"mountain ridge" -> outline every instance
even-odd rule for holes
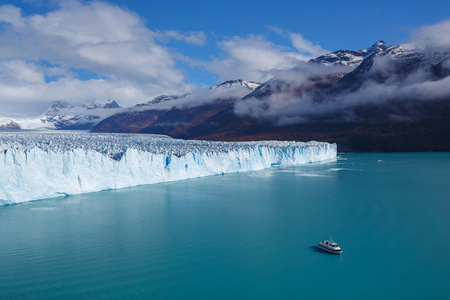
[[[239,79],[237,80],[229,80],[217,85],[213,86],[199,94],[193,94],[189,93],[180,95],[162,95],[155,98],[146,103],[137,105],[124,112],[114,115],[98,123],[92,130],[92,132],[121,132],[146,133],[149,131],[154,134],[158,134],[175,135],[180,134],[192,127],[198,125],[208,118],[221,111],[232,106],[235,102],[248,92],[244,91],[238,91],[237,96],[233,93],[229,95],[228,91],[234,91],[242,87],[250,92],[260,84],[256,82]],[[206,92],[206,101],[199,101],[199,106],[189,107],[189,103],[199,98],[205,98]],[[176,108],[177,104],[182,107],[183,103],[186,107]]]
[[[360,64],[363,60],[372,55],[387,48],[387,46],[383,40],[379,40],[370,47],[369,48],[355,51],[349,50],[340,50],[320,56],[314,59],[312,59],[308,62],[312,62],[327,65],[337,65],[356,66]]]
[[[147,117],[153,119],[137,126],[139,118],[114,116],[101,122],[109,125],[103,128],[96,126],[94,132],[114,132],[113,126],[121,124],[120,132],[132,132],[166,134],[176,138],[236,141],[266,139],[308,140],[313,139],[339,143],[339,148],[348,151],[450,151],[450,122],[445,116],[450,114],[450,93],[438,93],[450,75],[449,51],[422,49],[410,44],[388,46],[382,41],[378,41],[369,48],[357,51],[341,50],[317,58],[285,72],[280,72],[279,76],[259,85],[242,97],[208,101],[200,105],[187,105],[189,101],[197,99],[192,96],[182,99],[182,103],[165,110],[146,110]],[[222,83],[209,90],[218,90],[222,87],[244,82],[236,80]]]
[[[64,130],[83,130],[92,129],[102,118],[98,112],[102,110],[113,110],[121,108],[119,104],[114,100],[110,100],[104,104],[101,104],[94,101],[80,105],[76,107],[71,104],[67,101],[61,100],[53,101],[51,105],[44,114],[44,117],[41,118],[41,123],[53,126],[55,129]]]

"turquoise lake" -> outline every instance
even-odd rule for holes
[[[450,153],[403,154],[339,154],[337,161],[202,178],[30,202],[22,204],[0,207],[0,299],[215,299],[437,299],[450,299]],[[343,255],[331,255],[318,250],[317,242],[331,237],[343,248]]]

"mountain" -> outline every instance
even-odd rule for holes
[[[323,88],[339,80],[359,66],[364,60],[385,51],[388,47],[383,41],[378,41],[368,48],[356,51],[346,50],[339,50],[310,60],[308,64],[302,64],[290,70],[291,78],[286,79],[286,76],[278,76],[258,86],[253,92],[246,96],[243,100],[249,99],[253,97],[260,98],[267,97],[273,94],[290,92],[294,96],[298,97],[306,92]],[[302,77],[300,80],[294,77]],[[307,80],[302,79],[306,76]]]
[[[163,102],[165,102],[179,99],[187,97],[190,94],[188,93],[180,95],[161,95],[157,97],[156,97],[149,101],[145,103],[135,105],[138,107],[147,106],[148,106]]]
[[[419,49],[407,44],[388,47],[380,47],[365,59],[352,71],[340,77],[336,76],[331,79],[333,73],[317,76],[311,75],[305,80],[297,82],[283,78],[275,78],[264,84],[236,104],[234,110],[224,111],[178,137],[215,140],[256,140],[261,139],[308,140],[312,139],[336,142],[341,151],[450,151],[450,91],[447,87],[450,79],[450,52],[442,49]],[[292,104],[277,110],[272,103],[276,98]],[[246,108],[246,113],[237,114],[241,106]]]
[[[339,89],[351,87],[356,88],[361,86],[364,81],[371,79],[379,83],[383,83],[390,79],[395,79],[398,81],[404,79],[413,73],[422,70],[428,72],[439,67],[449,59],[449,50],[425,49],[416,48],[413,44],[404,44],[400,45],[394,45],[386,48],[381,51],[375,52],[364,60],[355,70],[347,75],[341,82]],[[379,63],[384,61],[383,69],[379,68],[374,70],[376,59]],[[444,74],[445,78],[449,74]],[[401,76],[404,78],[394,78]]]
[[[339,151],[450,151],[450,53],[449,49],[426,48],[408,44],[388,46],[381,40],[366,49],[357,51],[341,50],[322,56],[287,71],[280,71],[276,77],[252,89],[247,85],[246,93],[239,93],[231,97],[206,97],[210,101],[197,102],[198,95],[190,95],[183,98],[155,104],[134,115],[116,115],[101,122],[93,130],[100,132],[133,132],[166,134],[176,138],[236,141],[273,139],[278,140],[318,140],[338,143]],[[227,88],[231,91],[234,86],[244,87],[243,81],[231,81],[212,87],[209,92]]]
[[[116,111],[121,108],[117,102],[113,100],[103,104],[93,102],[75,107],[66,101],[53,101],[49,109],[44,113],[44,117],[41,118],[41,122],[47,125],[50,125],[55,128],[61,130],[88,130],[93,128],[98,122],[112,114]]]
[[[384,42],[380,40],[374,44],[369,48],[357,51],[345,50],[339,50],[332,53],[326,54],[310,60],[312,62],[321,64],[326,65],[335,65],[356,66],[360,64],[363,60],[376,53],[386,50],[387,46]]]
[[[163,95],[155,98],[146,103],[136,105],[125,112],[116,114],[100,122],[92,130],[92,132],[120,132],[143,133],[162,134],[174,136],[181,134],[193,127],[202,123],[207,119],[224,110],[232,108],[235,102],[243,97],[259,85],[259,83],[239,79],[227,81],[203,91],[197,91],[190,94],[174,95]]]
[[[261,83],[250,81],[248,81],[239,79],[237,80],[229,80],[222,83],[214,86],[210,88],[211,90],[218,89],[229,88],[238,86],[242,86],[246,87],[251,90],[255,90],[259,85],[260,87]]]
[[[13,121],[10,121],[10,122],[6,124],[2,124],[0,125],[0,129],[22,129],[20,125],[20,124],[17,123]]]

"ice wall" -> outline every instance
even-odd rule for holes
[[[219,174],[264,169],[275,165],[286,166],[302,164],[332,159],[336,157],[336,144],[316,142],[288,142],[270,141],[235,143],[223,142],[190,141],[161,138],[151,138],[140,135],[53,133],[32,133],[12,134],[0,134],[0,205],[16,203],[65,195],[69,195],[162,182],[172,181]]]

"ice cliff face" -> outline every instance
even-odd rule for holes
[[[0,133],[0,205],[11,204],[39,199],[154,183],[172,181],[205,176],[269,168],[274,165],[287,166],[328,160],[336,158],[336,145],[318,142],[285,142],[271,141],[238,143],[177,140],[134,135],[106,134],[40,133]]]

